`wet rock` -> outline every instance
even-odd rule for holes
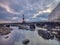
[[[21,25],[20,24],[19,29],[23,29],[24,31],[24,29],[29,30],[29,26],[27,25]]]
[[[30,29],[35,29],[35,25],[30,25]]]
[[[30,41],[27,39],[26,38],[23,42],[23,44],[27,45]]]
[[[10,27],[10,25],[6,25],[6,27]]]
[[[60,39],[60,32],[59,30],[55,36],[56,36],[56,38]]]
[[[7,27],[1,27],[0,30],[0,35],[6,35],[10,33],[12,29]]]
[[[42,38],[47,39],[54,39],[54,35],[49,32],[45,30],[38,30],[38,33]]]
[[[4,37],[7,39],[9,36]]]
[[[30,31],[35,31],[35,25],[30,25]]]

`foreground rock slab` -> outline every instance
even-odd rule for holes
[[[12,29],[8,27],[0,27],[0,35],[6,35],[10,33]]]

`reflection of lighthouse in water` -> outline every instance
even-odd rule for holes
[[[25,18],[23,14],[22,23],[25,23]]]

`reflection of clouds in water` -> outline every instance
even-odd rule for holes
[[[12,45],[14,43],[13,39],[12,39],[10,34],[9,33],[9,38],[5,38],[5,36],[1,36],[0,40],[1,38],[0,42],[0,45]]]
[[[31,31],[21,30],[17,30],[19,29],[15,27],[14,28],[10,34],[6,35],[7,36],[8,36],[10,37],[6,39],[4,38],[5,36],[0,36],[0,45],[24,45],[22,44],[23,40],[28,39],[30,40],[30,43],[27,45],[59,45],[58,41],[54,40],[45,40],[41,37],[38,35],[37,31],[33,31],[35,32]]]
[[[0,45],[14,45],[15,41],[17,42],[25,36],[21,35],[23,34],[19,32],[20,31],[14,30],[9,34],[4,36],[0,36]],[[4,38],[7,36],[10,36],[8,38]],[[21,37],[20,38],[20,36],[21,36]]]
[[[35,31],[36,32],[30,31],[21,31],[19,32],[23,32],[23,34],[25,37],[26,38],[30,40],[30,43],[27,45],[59,45],[59,43],[55,40],[45,40],[39,36],[37,32]],[[22,43],[19,43],[23,41],[20,41],[16,43],[16,45],[20,45],[21,44],[22,45]],[[56,43],[55,44],[55,42],[56,42]]]

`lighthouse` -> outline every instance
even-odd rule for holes
[[[25,23],[25,18],[23,14],[22,23]]]

